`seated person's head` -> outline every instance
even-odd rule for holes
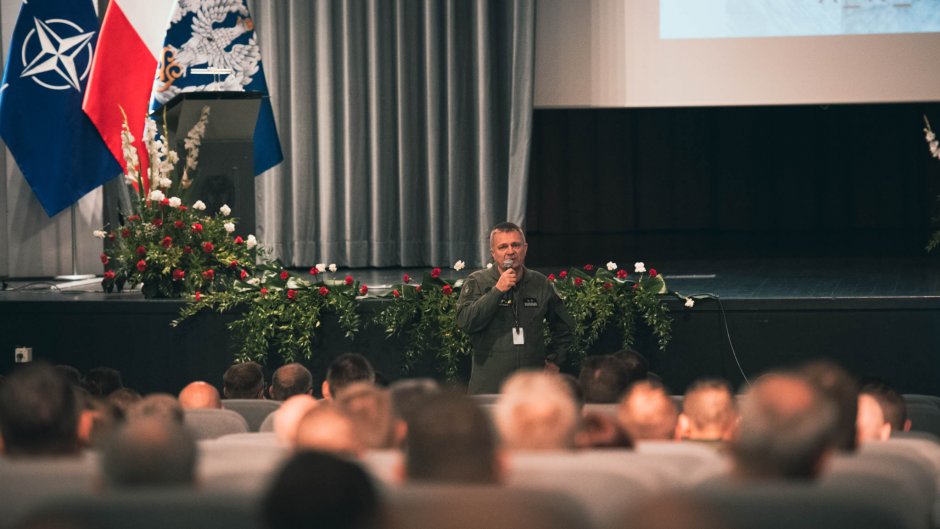
[[[236,363],[229,367],[223,375],[223,394],[226,399],[259,399],[263,397],[264,383],[264,375],[260,364],[253,362]]]
[[[735,467],[735,474],[744,479],[812,479],[821,472],[827,456],[834,449],[832,432],[836,429],[837,415],[836,406],[819,390],[800,375],[781,373],[762,376],[746,393],[740,407],[741,419],[736,439],[730,445]]]
[[[624,395],[618,407],[617,416],[619,423],[626,433],[635,441],[658,441],[675,439],[678,417],[677,406],[663,385],[648,381],[641,381],[633,384]]]
[[[833,362],[825,360],[818,360],[803,365],[799,370],[800,375],[804,377],[828,398],[836,406],[837,418],[837,428],[833,431],[834,443],[837,449],[844,451],[854,451],[857,445],[856,436],[856,427],[859,384],[857,380],[845,370]]]
[[[440,394],[441,390],[441,386],[435,380],[428,378],[401,379],[391,384],[389,388],[394,415],[408,423],[415,412],[427,396]]]
[[[886,419],[880,404],[878,400],[873,396],[864,392],[859,394],[858,399],[857,438],[857,443],[862,444],[873,441],[884,441],[890,438],[892,429],[890,424]]]
[[[214,386],[202,381],[196,381],[189,384],[182,389],[178,397],[181,406],[184,410],[191,409],[219,409],[222,407],[219,392]]]
[[[892,433],[910,431],[911,425],[911,421],[908,419],[906,402],[901,394],[895,389],[882,380],[870,380],[863,385],[860,393],[872,396],[877,400],[881,408],[885,421],[890,424]]]
[[[12,456],[37,456],[75,454],[79,449],[78,428],[79,410],[76,391],[64,376],[53,367],[43,363],[36,363],[18,366],[0,387],[0,422],[5,453]]]
[[[324,381],[321,388],[324,398],[329,399],[335,399],[340,391],[345,387],[356,382],[364,382],[374,384],[376,376],[373,366],[364,356],[356,353],[345,353],[336,358],[329,367]]]
[[[351,457],[360,457],[365,450],[365,446],[359,437],[359,433],[355,421],[344,411],[337,406],[327,402],[321,402],[308,411],[299,422],[296,433],[294,446],[296,451],[313,450]]]
[[[288,460],[274,478],[271,487],[264,496],[261,509],[265,527],[269,529],[306,529],[310,528],[343,529],[371,529],[379,527],[381,512],[377,491],[368,474],[356,463],[324,453],[308,451],[298,453]]]
[[[570,374],[564,373],[559,373],[560,378],[568,387],[578,410],[582,410],[585,403],[585,395],[579,379]]]
[[[557,375],[539,371],[521,371],[512,375],[504,382],[494,410],[495,421],[505,448],[512,450],[544,450],[573,448],[579,417],[577,408],[568,385]]]
[[[272,381],[269,391],[269,395],[273,400],[284,401],[295,395],[312,394],[313,382],[311,373],[307,368],[298,363],[289,363],[277,369],[272,377]]]
[[[372,449],[397,448],[404,435],[404,423],[394,416],[389,391],[364,382],[347,385],[333,402],[354,420],[359,439],[366,447]]]
[[[683,402],[683,410],[679,418],[678,437],[684,439],[702,441],[725,441],[731,438],[737,419],[736,400],[727,381],[716,379],[705,379],[693,383],[686,392]]]
[[[99,448],[113,433],[120,425],[123,420],[123,414],[106,400],[101,398],[91,396],[81,388],[76,388],[78,391],[77,400],[80,409],[78,433],[80,445],[84,448]]]
[[[582,364],[579,380],[587,403],[617,403],[631,382],[631,376],[625,363],[612,355],[587,357]]]
[[[118,418],[123,420],[126,417],[128,409],[143,398],[137,391],[129,388],[122,388],[111,393],[107,398],[107,402],[114,408]]]
[[[134,487],[163,486],[181,486],[192,485],[194,481],[197,455],[196,444],[193,438],[183,426],[175,422],[151,417],[131,421],[118,430],[105,445],[102,455],[101,464],[103,476],[108,486],[116,489]]]
[[[80,371],[73,366],[64,364],[59,364],[54,366],[57,371],[66,378],[70,385],[82,387],[82,376]]]
[[[417,408],[408,426],[408,434],[405,440],[405,477],[410,481],[446,483],[499,483],[503,476],[503,462],[497,448],[497,440],[489,418],[468,396],[448,392],[438,395],[430,396]]]
[[[98,367],[92,369],[87,372],[83,379],[83,386],[92,396],[99,397],[106,397],[116,390],[124,387],[121,378],[120,372],[112,368],[104,367]]]
[[[628,348],[617,351],[611,355],[622,361],[627,368],[628,376],[628,386],[636,382],[648,380],[649,372],[649,364],[646,358],[637,351],[631,348]]]
[[[292,397],[287,400],[274,412],[273,423],[274,431],[278,440],[283,444],[289,446],[293,446],[296,440],[298,426],[305,415],[318,404],[317,400],[308,394],[300,394]]]
[[[604,413],[586,412],[583,416],[576,437],[576,447],[581,448],[613,448],[630,449],[634,448],[633,440],[623,430],[615,418]]]
[[[148,418],[153,418],[177,423],[181,426],[184,422],[184,415],[183,410],[177,398],[171,395],[162,393],[154,393],[147,396],[129,406],[126,411],[125,418],[127,422]]]

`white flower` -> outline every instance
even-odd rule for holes
[[[686,299],[685,297],[685,302],[684,306],[688,308],[693,308],[694,306],[694,301],[691,297],[687,297]]]
[[[251,285],[259,285],[260,283],[260,279],[256,277],[252,277],[247,280],[247,283]]]
[[[233,222],[229,222],[224,224],[224,227],[227,233],[233,233],[235,230],[235,225]]]
[[[219,211],[225,216],[229,216],[231,213],[231,209],[227,204],[223,204],[225,205],[221,206]]]
[[[928,143],[935,140],[936,138],[935,134],[932,130],[926,129],[925,130],[925,136],[926,140]]]
[[[137,173],[130,170],[129,170],[127,174],[125,174],[124,179],[125,183],[129,185],[133,185],[137,183],[136,174]]]
[[[200,200],[198,200],[193,204],[192,209],[196,210],[203,211],[207,208],[204,202]]]
[[[105,231],[101,230],[94,230],[93,232],[93,236],[100,239],[104,239],[107,235]]]
[[[635,273],[644,273],[646,272],[645,263],[643,262],[636,262],[634,265],[635,269]]]
[[[150,193],[149,198],[151,201],[155,201],[160,202],[164,200],[166,198],[163,192],[159,190],[155,190]]]
[[[337,270],[337,266],[335,263],[331,263],[328,267],[329,271],[333,273],[335,273]]]
[[[606,264],[606,267],[608,271],[612,271],[617,269],[618,267],[619,266],[615,263],[611,261]]]
[[[168,178],[164,177],[163,177],[159,179],[159,187],[162,188],[167,189],[172,186],[172,180]]]
[[[255,236],[250,234],[247,238],[246,243],[248,249],[250,249],[254,248],[257,244],[257,240]]]
[[[175,208],[177,208],[181,206],[181,199],[177,197],[170,197],[169,202],[169,206]]]
[[[453,265],[454,270],[459,271],[465,268],[465,262],[461,260],[459,260]]]
[[[487,269],[491,269],[493,267],[493,263],[487,263],[486,267]]]

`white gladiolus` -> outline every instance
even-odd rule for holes
[[[224,227],[227,233],[233,233],[235,230],[235,224],[231,222],[229,222],[224,224]]]
[[[613,271],[617,269],[618,267],[619,266],[615,263],[611,261],[606,264],[606,267],[608,271]]]
[[[694,306],[694,301],[691,297],[687,297],[686,299],[685,297],[685,302],[684,306],[688,308],[693,308]]]
[[[163,177],[159,179],[159,187],[165,189],[167,189],[171,187],[173,183],[171,179],[164,177]]]
[[[169,206],[175,208],[177,208],[181,206],[181,199],[178,197],[170,197],[169,202]]]
[[[646,272],[645,263],[643,262],[636,262],[634,265],[635,269],[635,273],[644,273]]]
[[[192,209],[200,211],[204,211],[206,208],[206,206],[204,202],[200,200],[198,200],[193,204]]]
[[[104,239],[107,235],[105,231],[101,230],[94,230],[93,232],[93,236],[100,239]]]
[[[459,260],[453,265],[454,270],[459,271],[465,268],[465,262],[461,260]]]
[[[315,266],[319,273],[320,272],[325,272],[327,268],[325,263],[317,263]]]
[[[337,270],[337,266],[335,263],[331,263],[328,267],[328,268],[331,273],[335,273]]]
[[[151,201],[155,201],[160,202],[164,200],[166,198],[163,192],[159,190],[155,190],[150,193],[149,198]]]
[[[219,211],[225,216],[229,216],[231,213],[231,209],[227,204],[223,204],[225,205],[221,206]]]
[[[257,240],[254,235],[248,235],[246,242],[246,245],[248,249],[250,249],[254,248],[257,244]]]

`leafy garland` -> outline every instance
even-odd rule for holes
[[[940,160],[940,143],[931,127],[930,123],[927,117],[923,116],[925,124],[924,130],[925,138],[929,148],[931,157]],[[929,252],[940,246],[940,230],[936,230],[931,236],[926,247],[926,251]],[[940,223],[940,217],[933,217],[931,220],[935,223]],[[940,195],[937,195],[937,201],[940,202]]]

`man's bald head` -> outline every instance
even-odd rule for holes
[[[299,422],[295,439],[295,450],[314,450],[348,456],[359,457],[365,449],[363,442],[359,438],[356,423],[346,412],[335,405],[325,402],[319,404],[308,410]]]
[[[197,453],[195,441],[181,424],[154,417],[147,417],[130,422],[118,431],[106,445],[102,453],[101,465],[104,477],[109,486],[116,488],[139,486],[168,485],[192,485],[194,481]]]
[[[674,440],[678,418],[678,412],[675,404],[663,385],[647,381],[641,381],[632,385],[625,394],[618,407],[617,418],[621,426],[635,441],[648,440]]]
[[[275,413],[273,421],[274,430],[277,438],[282,443],[286,445],[293,445],[296,439],[298,426],[305,415],[319,403],[312,396],[305,394],[293,396],[284,402]]]
[[[310,371],[305,367],[298,363],[289,363],[277,369],[272,378],[272,383],[270,389],[270,397],[274,400],[285,401],[291,397],[296,395],[307,394],[312,394],[313,380]]]
[[[495,423],[506,447],[511,450],[537,450],[568,449],[574,447],[574,440],[579,418],[578,409],[568,385],[558,375],[539,371],[521,371],[512,375],[503,385],[494,412]]]
[[[729,384],[723,380],[709,379],[695,382],[686,392],[683,403],[683,411],[680,416],[680,437],[693,440],[727,440],[737,418],[736,403]]]
[[[198,381],[188,384],[180,393],[178,399],[183,409],[217,409],[221,408],[221,399],[218,391],[214,386],[202,381]]]

